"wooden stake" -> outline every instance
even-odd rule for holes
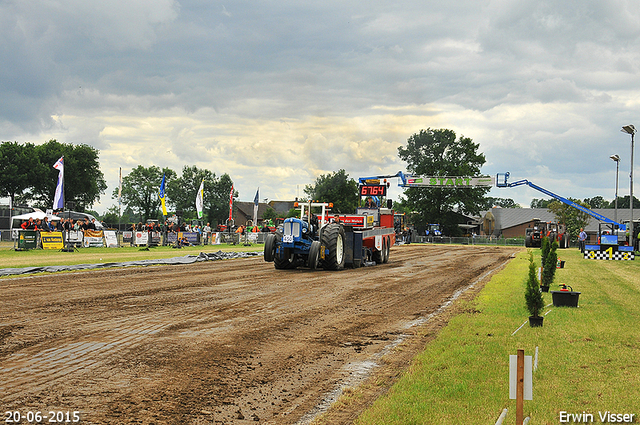
[[[516,398],[516,425],[523,425],[523,412],[524,390],[524,350],[517,350],[517,375]]]

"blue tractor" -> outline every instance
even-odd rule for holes
[[[327,270],[340,270],[344,268],[345,260],[345,229],[340,223],[329,223],[325,224],[326,210],[332,204],[324,203],[307,203],[301,205],[301,218],[287,218],[281,227],[266,237],[264,248],[264,259],[268,262],[273,261],[276,269],[293,269],[299,266],[308,267],[313,270],[321,267]],[[311,207],[322,207],[321,219],[311,212]]]

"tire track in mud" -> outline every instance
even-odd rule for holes
[[[8,302],[0,305],[0,392],[6,408],[30,406],[60,407],[83,411],[83,421],[90,423],[136,423],[140,422],[193,423],[218,421],[228,423],[295,423],[315,406],[351,372],[347,365],[366,360],[406,332],[405,324],[434,312],[447,298],[499,262],[505,261],[513,250],[469,247],[400,246],[392,249],[389,264],[337,272],[298,270],[280,272],[258,258],[191,265],[96,271],[3,280],[0,292]]]

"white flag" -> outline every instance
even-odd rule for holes
[[[257,219],[259,204],[259,187],[254,198],[254,202],[253,219],[253,224],[256,225],[257,225]]]
[[[203,179],[199,188],[196,199],[196,207],[198,215],[198,218],[202,218],[203,214],[203,197],[204,183],[204,179]]]
[[[53,168],[58,169],[59,173],[57,185],[55,191],[53,206],[53,209],[63,209],[64,205],[64,192],[63,188],[64,176],[64,157],[61,157],[53,166]]]
[[[122,177],[121,168],[120,166],[119,175],[119,181],[118,198],[118,202],[120,206],[122,202],[121,202],[122,184]]]

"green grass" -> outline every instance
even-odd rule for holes
[[[640,325],[640,265],[638,261],[613,261],[583,260],[576,249],[559,251],[559,257],[567,262],[564,269],[557,269],[554,285],[564,282],[580,293],[579,308],[545,308],[544,327],[532,328],[527,324],[512,337],[512,333],[529,318],[524,301],[524,290],[528,264],[526,251],[522,253],[489,282],[473,302],[473,308],[454,318],[414,361],[412,365],[388,393],[360,416],[356,424],[493,424],[505,406],[510,410],[505,424],[515,422],[515,401],[508,398],[508,357],[523,348],[526,355],[534,355],[535,348],[539,346],[539,366],[533,377],[533,400],[524,402],[525,415],[531,415],[532,424],[559,424],[559,411],[574,413],[590,412],[599,423],[598,412],[634,413],[636,424],[640,413]],[[544,294],[545,304],[552,304],[551,294]],[[540,263],[539,250],[534,250],[534,258]]]
[[[236,251],[263,251],[263,244],[254,244],[250,246],[221,244],[221,245],[193,246],[176,249],[169,246],[165,247],[153,247],[148,250],[138,247],[104,248],[78,248],[78,251],[70,252],[63,252],[56,250],[40,250],[14,251],[12,243],[3,242],[0,246],[0,268],[14,268],[59,265],[71,265],[91,263],[132,261],[177,257],[188,255],[197,255],[201,252]]]

